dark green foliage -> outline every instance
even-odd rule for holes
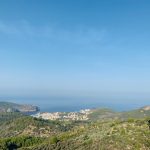
[[[0,113],[0,124],[6,122],[7,121],[11,121],[17,119],[15,118],[19,118],[23,116],[24,116],[24,115],[18,112],[12,112],[10,113]]]
[[[55,136],[51,138],[50,141],[51,144],[57,144],[59,141],[59,139]]]
[[[150,130],[150,120],[147,121],[147,123]]]
[[[35,118],[28,116],[23,115],[19,113],[4,113],[0,115],[0,150],[16,150],[14,149],[23,150],[92,150],[125,150],[129,149],[134,150],[150,150],[150,118],[136,119],[132,117],[127,117],[126,118],[126,114],[123,119],[103,119],[101,120],[84,122],[80,121],[51,121],[40,119]],[[104,109],[103,112],[101,110],[102,115],[104,113],[108,115],[108,110]],[[130,113],[129,112],[130,116],[135,115],[137,111],[134,112]],[[96,116],[98,117],[98,112],[96,112]]]
[[[22,147],[27,147],[32,146],[36,144],[38,144],[42,142],[43,142],[44,139],[42,138],[27,136],[20,136],[18,137],[14,137],[10,138],[0,139],[0,149],[5,150],[12,150]]]
[[[12,137],[22,135],[38,136],[42,136],[47,137],[51,135],[53,136],[54,135],[59,133],[68,131],[75,127],[86,123],[84,122],[77,122],[79,121],[71,122],[54,121],[39,119],[32,117],[23,115],[19,113],[4,113],[0,115],[0,137]]]
[[[41,138],[43,137],[29,136],[24,136],[24,135],[8,138],[1,138],[0,141],[0,149],[5,150],[10,149],[14,149],[16,148],[22,150],[92,150],[90,149],[97,150],[121,150],[119,149],[125,150],[130,149],[141,150],[148,150],[150,147],[150,136],[149,123],[146,121],[149,119],[136,120],[138,119],[128,119],[128,120],[121,121],[123,120],[103,121],[99,121],[83,124],[79,124],[78,126],[74,126],[74,127],[67,131],[63,131],[59,130],[60,131],[56,133],[47,137]],[[50,125],[48,122],[43,122],[43,120],[37,120],[36,118],[36,121],[41,121],[38,126],[42,126],[48,123]],[[51,122],[51,124],[61,124],[61,122]]]

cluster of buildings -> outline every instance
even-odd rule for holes
[[[86,110],[81,110],[78,112],[67,112],[69,113],[65,112],[55,112],[51,113],[47,112],[41,112],[34,115],[33,116],[33,117],[40,118],[48,120],[63,120],[67,121],[72,120],[77,120],[84,121],[89,119],[88,116],[91,112],[91,110],[89,109],[84,109]]]

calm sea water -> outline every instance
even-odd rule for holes
[[[0,97],[0,101],[5,101],[17,103],[22,104],[30,104],[38,106],[42,112],[57,112],[55,111],[63,112],[78,111],[82,109],[90,108],[97,108],[102,107],[109,108],[113,109],[117,111],[125,111],[142,107],[146,105],[150,105],[150,101],[148,100],[143,101],[137,100],[139,101],[125,100],[114,100],[100,99],[82,98],[73,98],[57,97],[59,98],[53,97],[46,98],[38,97]]]

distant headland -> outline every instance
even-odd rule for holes
[[[0,103],[0,112],[14,112],[29,113],[35,113],[39,111],[41,109],[39,107],[31,105],[23,104],[19,104],[8,102],[3,102],[5,101],[1,102]]]

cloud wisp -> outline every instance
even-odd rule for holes
[[[22,21],[15,23],[6,23],[2,21],[0,21],[0,33],[5,34],[11,36],[24,36],[36,38],[46,38],[52,40],[60,41],[62,42],[66,42],[74,44],[85,44],[100,43],[104,40],[106,35],[107,35],[107,31],[104,29],[87,28],[85,27],[81,28],[77,28],[73,30],[65,29],[58,27],[44,25],[42,26],[35,26],[31,24],[27,21]]]

